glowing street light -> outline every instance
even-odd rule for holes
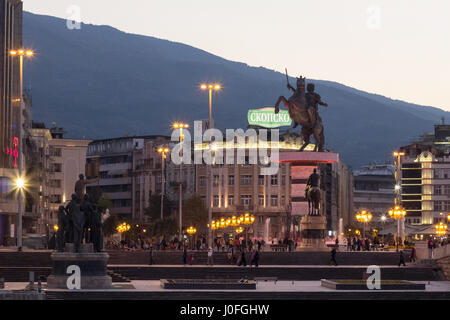
[[[398,252],[398,244],[400,237],[400,222],[406,215],[406,210],[399,205],[395,205],[393,209],[392,207],[388,212],[389,215],[392,219],[397,220],[397,237],[396,242],[397,250]]]
[[[21,48],[19,49],[12,50],[8,53],[13,57],[19,57],[19,98],[14,100],[19,103],[19,125],[20,123],[19,137],[20,145],[22,145],[23,135],[22,125],[23,121],[22,103],[23,95],[23,56],[30,57],[34,55],[33,51]],[[17,243],[18,251],[22,251],[22,227],[23,205],[23,196],[21,190],[23,188],[19,188],[18,201],[18,218],[17,239]],[[19,177],[22,177],[23,169],[23,152],[19,152]]]
[[[372,219],[372,214],[369,212],[365,210],[360,211],[362,212],[357,212],[356,217],[357,221],[363,223],[363,236],[365,239],[365,235],[366,223],[370,222]]]
[[[179,236],[181,240],[182,238],[182,188],[182,184],[183,180],[182,175],[182,162],[180,162],[179,171],[179,182],[178,180],[179,186]],[[189,128],[189,125],[184,123],[178,122],[177,122],[172,125],[173,130],[180,130],[180,139],[179,137],[180,145],[182,142],[184,137],[182,131],[183,133],[183,129],[185,129]],[[180,147],[181,153],[181,157],[182,155],[183,149],[181,148]]]
[[[446,234],[448,226],[442,222],[438,223],[440,224],[435,225],[436,230],[436,234],[439,236],[444,236]]]
[[[221,85],[216,83],[212,84],[208,84],[204,83],[200,85],[200,89],[203,90],[208,90],[209,92],[209,121],[208,126],[210,129],[213,128],[212,111],[212,92],[221,90]],[[209,195],[208,199],[209,203],[208,208],[208,219],[209,225],[211,225],[212,217],[212,204],[213,206],[212,197],[213,189],[212,168],[210,164],[209,168],[210,172],[209,177]],[[212,229],[208,229],[208,247],[212,247]]]
[[[170,151],[168,147],[164,146],[160,146],[157,150],[157,152],[161,154],[162,158],[162,171],[161,175],[162,181],[161,180],[162,185],[161,192],[161,221],[163,218],[163,204],[165,189],[165,160],[167,156],[167,154]]]

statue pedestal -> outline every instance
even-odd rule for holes
[[[326,246],[325,241],[325,231],[327,223],[325,216],[313,215],[306,215],[301,218],[302,246],[297,247],[297,251],[329,251],[330,249]]]
[[[47,287],[50,289],[68,289],[67,284],[67,280],[73,273],[68,274],[67,271],[68,267],[74,265],[80,268],[81,289],[112,289],[112,278],[107,273],[107,263],[110,256],[105,252],[93,252],[92,244],[81,244],[79,253],[70,252],[73,248],[73,244],[67,243],[65,247],[66,252],[58,252],[52,253],[51,258],[53,265],[51,274],[47,279]]]

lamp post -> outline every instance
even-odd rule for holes
[[[370,222],[372,218],[372,214],[371,213],[366,211],[367,210],[362,210],[361,212],[357,212],[356,217],[357,221],[363,223],[363,238],[365,238],[366,224],[366,223]]]
[[[34,54],[34,52],[30,50],[19,49],[17,50],[11,50],[9,54],[13,57],[18,56],[20,64],[19,71],[19,91],[20,97],[14,101],[20,102],[19,103],[19,146],[22,147],[23,133],[22,113],[23,107],[23,56],[32,57]],[[17,185],[19,189],[18,200],[18,218],[17,239],[17,243],[18,251],[22,251],[22,227],[23,205],[23,199],[22,188]],[[19,180],[23,180],[23,154],[21,150],[18,155],[19,159],[18,169],[19,169]]]
[[[395,183],[396,183],[395,188],[396,194],[395,205],[401,206],[402,202],[401,197],[401,157],[405,155],[405,153],[401,151],[396,151],[392,153],[394,154],[393,155],[396,159]],[[404,216],[398,219],[398,236],[402,241],[403,243],[404,237]]]
[[[255,217],[247,212],[246,213],[240,216],[239,219],[241,224],[245,225],[245,247],[247,247],[248,237],[248,230],[249,226],[253,224],[255,220]]]
[[[398,253],[398,241],[400,237],[399,235],[400,233],[400,220],[405,217],[406,213],[406,210],[401,207],[400,205],[396,205],[388,211],[389,216],[395,220],[397,220],[397,226],[396,249]]]
[[[182,185],[183,181],[182,172],[182,160],[180,161],[179,172],[179,182],[178,180],[179,186],[179,232],[180,242],[182,239],[183,234],[182,231]],[[183,156],[183,149],[181,146],[184,137],[182,133],[183,129],[185,128],[185,129],[189,128],[189,125],[184,123],[174,123],[172,126],[173,129],[179,129],[180,131],[180,140],[181,160]]]
[[[442,237],[443,236],[446,234],[448,226],[442,222],[438,223],[440,224],[435,225],[436,231],[436,233],[437,235]]]
[[[213,90],[216,91],[221,90],[221,86],[218,84],[201,84],[200,88],[203,90],[209,90],[209,121],[208,126],[210,129],[213,128],[212,111],[212,94]],[[212,192],[213,194],[212,162],[209,167],[210,171],[209,178],[209,195],[208,199],[209,203],[208,208],[208,223],[211,227],[212,215],[212,209],[213,203],[212,199],[213,197]],[[208,227],[208,248],[212,246],[212,229]]]
[[[193,235],[197,232],[196,228],[195,228],[191,226],[189,228],[188,227],[186,231],[193,239]],[[193,240],[192,243],[193,245]],[[191,247],[193,248],[192,245]]]
[[[162,179],[161,184],[162,182],[161,199],[161,221],[163,218],[163,204],[165,189],[165,160],[169,151],[170,150],[166,147],[162,146],[163,147],[159,147],[157,151],[161,154],[162,158],[162,173],[161,177]]]

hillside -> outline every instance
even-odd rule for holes
[[[284,75],[264,68],[255,68],[242,63],[229,61],[191,46],[150,37],[124,33],[109,26],[96,26],[83,24],[81,30],[67,30],[65,20],[52,17],[24,13],[24,46],[36,49],[36,57],[25,65],[25,86],[33,91],[33,119],[65,127],[71,137],[94,139],[139,134],[170,134],[169,124],[176,120],[191,121],[208,117],[208,94],[199,89],[200,82],[220,82],[224,89],[213,97],[213,115],[217,128],[247,128],[246,117],[248,109],[273,105],[280,94],[288,95]],[[316,85],[316,90],[330,106],[320,110],[326,129],[326,148],[339,152],[346,163],[354,167],[371,162],[383,162],[390,158],[391,151],[397,147],[408,143],[422,133],[431,131],[442,115],[449,118],[449,113],[439,109],[410,104],[367,93],[329,81],[312,80]]]

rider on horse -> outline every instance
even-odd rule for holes
[[[308,194],[309,191],[313,189],[311,188],[319,188],[319,184],[320,178],[319,174],[317,174],[317,170],[315,169],[314,169],[312,174],[309,177],[306,184],[305,193],[305,198],[307,198]]]

